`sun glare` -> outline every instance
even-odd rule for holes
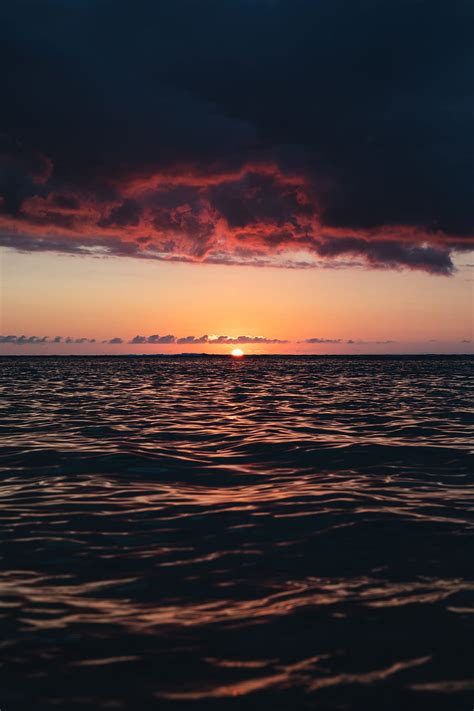
[[[240,349],[240,348],[236,348],[231,351],[231,355],[234,357],[242,357],[244,354],[243,350]]]

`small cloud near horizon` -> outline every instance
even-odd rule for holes
[[[341,339],[330,339],[315,337],[311,338],[309,338],[301,341],[297,341],[297,343],[304,344],[336,344],[341,343]]]
[[[242,335],[235,337],[224,335],[203,335],[199,337],[194,336],[176,337],[173,335],[160,336],[156,334],[149,337],[138,335],[127,342],[132,345],[143,344],[169,344],[173,343],[187,345],[209,344],[213,345],[234,344],[283,344],[291,342],[287,340],[257,336]]]
[[[120,345],[124,344],[133,345],[207,345],[211,346],[218,345],[281,345],[288,344],[365,346],[366,345],[389,345],[401,342],[392,339],[380,340],[371,340],[313,337],[301,340],[294,340],[244,335],[235,336],[223,335],[210,335],[177,337],[171,334],[163,335],[153,334],[149,336],[137,335],[129,340],[125,340],[121,337],[115,337],[98,341],[94,338],[63,336],[54,336],[56,337],[29,335],[0,335],[0,344],[6,344],[22,346],[41,345],[81,345],[92,344]],[[467,338],[451,342],[471,345],[474,340]],[[438,339],[432,339],[424,343],[437,343]]]

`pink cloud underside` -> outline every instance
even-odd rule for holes
[[[50,168],[36,180],[37,193],[26,197],[16,215],[0,213],[1,242],[6,246],[24,251],[53,251],[77,254],[105,255],[176,261],[266,265],[297,267],[353,265],[375,268],[416,269],[435,274],[451,274],[454,268],[451,256],[453,251],[473,248],[473,238],[447,235],[443,232],[401,225],[387,225],[369,230],[346,229],[325,225],[321,199],[324,188],[315,186],[305,175],[286,174],[274,164],[244,165],[239,171],[201,173],[189,167],[166,175],[131,176],[118,182],[108,181],[107,190],[97,191],[63,185],[59,191],[49,179]]]

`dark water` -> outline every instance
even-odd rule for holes
[[[2,359],[0,596],[0,708],[4,711],[23,709],[231,710],[238,709],[390,709],[471,709],[474,705],[474,488],[473,466],[472,359],[276,359],[272,358],[18,359]]]

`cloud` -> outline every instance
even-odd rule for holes
[[[208,335],[204,335],[200,337],[188,336],[179,338],[175,341],[179,344],[187,344],[192,345],[203,344],[208,343],[209,339]]]
[[[232,345],[281,345],[295,343],[299,344],[318,345],[327,344],[331,345],[344,344],[351,346],[370,345],[390,345],[398,342],[390,339],[384,340],[371,340],[311,337],[303,340],[293,341],[285,339],[243,335],[236,336],[222,335],[209,335],[177,337],[173,335],[163,335],[153,334],[149,336],[142,336],[138,335],[127,341],[120,337],[115,337],[98,342],[109,345],[120,345],[126,343],[130,345],[167,345],[171,344],[186,345],[207,345],[211,346]],[[96,338],[58,336],[51,338],[47,336],[25,335],[0,335],[0,344],[6,344],[24,346],[33,345],[58,344],[74,345],[93,344],[97,343]],[[471,339],[463,339],[459,343],[468,344],[473,343]],[[431,342],[436,342],[436,339],[431,339]]]
[[[155,334],[147,337],[138,335],[131,339],[128,343],[133,345],[140,344],[168,344],[176,342],[176,337],[172,335],[160,336],[157,334]]]
[[[382,345],[391,344],[396,341],[390,340],[371,341],[369,340],[357,340],[349,339],[344,341],[343,339],[330,339],[315,337],[309,338],[302,341],[297,341],[297,343],[318,344],[334,344],[345,343],[349,345]]]
[[[77,338],[57,336],[53,338],[49,338],[48,336],[39,337],[35,336],[27,336],[23,335],[19,336],[13,335],[0,335],[0,343],[6,343],[19,345],[44,344],[58,344],[62,343],[69,344],[80,344],[89,343],[91,344],[96,343],[96,339],[83,337]],[[121,339],[113,339],[113,342],[117,343],[122,342]]]
[[[27,336],[23,335],[19,336],[11,335],[5,336],[0,336],[0,343],[6,343],[20,345],[42,344],[50,342],[47,337]]]
[[[207,344],[212,345],[230,345],[253,344],[274,345],[291,343],[292,341],[286,339],[270,338],[258,336],[241,335],[237,336],[221,335],[209,335],[177,337],[173,335],[163,335],[154,334],[149,336],[138,335],[127,341],[120,337],[102,340],[102,344],[119,345],[126,342],[131,345],[166,345],[170,344],[195,345]],[[41,337],[33,336],[0,335],[0,343],[21,345],[42,344],[87,344],[97,343],[95,338],[77,337],[79,338],[57,336],[51,339],[46,336]],[[345,343],[351,345],[374,344],[390,344],[396,342],[392,340],[370,341],[349,339],[344,341],[340,338],[336,339],[314,337],[295,342],[301,344],[334,344]],[[466,338],[462,343],[471,343]]]
[[[193,345],[205,344],[216,345],[249,344],[283,344],[291,342],[286,340],[254,336],[242,335],[234,337],[225,335],[218,335],[189,336],[178,338],[173,335],[162,335],[154,334],[149,336],[142,336],[138,335],[126,342],[132,345],[141,345],[145,344],[154,345],[182,344]],[[51,340],[46,336],[40,338],[36,336],[30,336],[2,335],[0,338],[0,343],[5,343],[21,345],[32,344],[42,344],[49,343],[58,344],[62,343],[69,344],[83,344],[87,343],[91,344],[96,343],[96,339],[92,338],[79,337],[79,338],[57,336]],[[120,337],[114,337],[114,338],[102,340],[102,344],[117,345],[125,343],[124,339]]]
[[[149,337],[148,336],[147,343],[154,344],[167,344],[174,343],[177,339],[172,335],[161,336],[157,335],[153,335]]]
[[[376,267],[396,268],[405,267],[415,269],[419,268],[434,274],[451,274],[455,268],[449,253],[444,247],[423,244],[419,245],[393,240],[371,239],[362,239],[355,237],[342,237],[338,239],[327,239],[314,245],[316,251],[321,257],[347,255],[354,255],[364,257],[369,265]]]
[[[139,225],[141,212],[141,207],[138,202],[128,199],[130,200],[125,200],[118,206],[112,208],[107,216],[102,218],[97,224],[101,227],[116,227],[135,226]]]
[[[287,340],[275,339],[256,336],[255,337],[244,335],[233,337],[225,335],[213,336],[209,337],[208,342],[211,344],[281,344],[290,343]]]
[[[114,33],[109,31],[112,11],[110,3],[54,3],[54,23],[47,0],[38,0],[26,17],[22,3],[6,3],[0,28],[0,60],[7,69],[2,86],[3,107],[0,123],[0,244],[21,251],[52,251],[66,254],[301,268],[331,266],[418,270],[437,275],[452,275],[456,252],[473,249],[474,224],[473,203],[474,135],[472,131],[473,96],[467,91],[474,69],[474,5],[468,0],[451,4],[435,0],[345,3],[341,0],[217,3],[205,0],[199,3],[143,0],[138,13],[132,4],[119,0],[113,4]],[[94,75],[97,92],[87,79]]]
[[[225,335],[214,335],[210,336],[206,335],[200,336],[189,336],[177,338],[173,335],[159,336],[160,335],[142,336],[138,335],[127,342],[130,344],[169,344],[173,343],[190,345],[207,344],[217,345],[228,344],[283,344],[290,341],[278,339],[271,339],[259,336],[253,336],[243,335],[234,337]]]

